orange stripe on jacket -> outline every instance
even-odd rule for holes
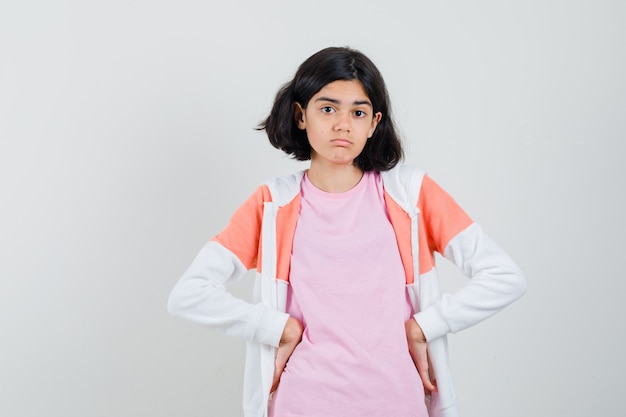
[[[456,202],[456,201],[428,176],[424,176],[418,200],[418,206],[420,213],[418,220],[418,237],[420,274],[425,274],[435,267],[434,251],[442,253],[450,240],[472,223],[471,219]],[[401,258],[403,263],[407,284],[412,284],[414,280],[414,273],[411,243],[411,217],[385,192],[385,199],[390,219],[395,232]]]
[[[432,251],[443,253],[450,240],[473,223],[472,219],[466,213],[448,193],[429,177],[425,176],[423,180],[421,192],[418,201],[418,206],[421,212],[420,220],[423,222],[419,225],[421,232],[428,237],[427,242],[428,248]],[[422,244],[420,235],[420,248]]]
[[[235,254],[247,269],[256,268],[258,272],[262,272],[262,248],[261,244],[263,211],[264,203],[272,201],[271,195],[268,186],[264,185],[258,188],[234,213],[225,229],[211,239],[222,245]],[[276,221],[277,226],[276,239],[278,263],[277,268],[277,278],[288,281],[290,269],[290,259],[294,233],[299,213],[300,197],[298,193],[293,200],[286,205],[279,208]]]
[[[217,235],[211,239],[221,244],[235,254],[247,269],[252,269],[258,267],[257,263],[260,262],[260,241],[263,212],[263,203],[267,201],[271,201],[271,195],[268,186],[261,186],[235,211],[226,227]]]
[[[418,203],[420,214],[418,220],[419,234],[420,274],[424,274],[434,268],[434,251],[442,253],[450,240],[472,223],[471,219],[448,193],[426,175],[423,180]],[[226,228],[212,239],[223,245],[237,256],[247,269],[255,268],[261,273],[262,249],[260,243],[263,212],[263,203],[272,201],[269,188],[263,184],[253,194],[233,215]],[[297,194],[288,204],[279,208],[277,215],[277,278],[289,282],[290,262],[293,240],[300,207],[300,196]],[[408,285],[414,281],[411,243],[411,219],[385,192],[385,199],[391,223],[394,229]]]
[[[300,209],[300,194],[297,194],[287,205],[283,206],[278,210],[277,217],[277,278],[289,282],[290,264],[294,236]]]

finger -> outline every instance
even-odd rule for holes
[[[436,375],[435,374],[434,369],[432,366],[430,355],[428,357],[429,374],[429,378],[433,388],[430,390],[436,392],[438,390],[437,383]]]
[[[272,386],[271,391],[272,392],[276,390],[282,374],[286,365],[286,361],[283,357],[285,356],[279,347],[277,354],[275,362],[275,366]]]
[[[431,382],[430,361],[428,356],[427,345],[426,343],[419,343],[415,348],[412,353],[413,359],[416,365],[418,372],[423,384],[425,391],[429,393],[436,390],[435,385]]]
[[[425,391],[429,394],[434,391],[436,391],[436,387],[435,386],[432,382],[430,378],[430,373],[428,368],[420,370],[419,371],[420,377],[422,381]]]
[[[280,381],[280,378],[284,368],[280,369],[277,366],[274,373],[274,375],[272,385],[270,392],[270,393],[274,392],[277,388]]]
[[[271,391],[272,392],[276,389],[280,380],[282,374],[291,355],[295,349],[297,343],[285,343],[278,347],[276,352],[275,367],[273,382],[273,385]]]

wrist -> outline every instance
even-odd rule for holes
[[[300,339],[302,335],[303,329],[301,322],[297,319],[290,316],[287,320],[285,324],[281,338],[281,342],[289,340]]]
[[[412,317],[405,323],[406,333],[408,339],[413,342],[418,343],[426,343],[427,341],[423,331],[421,327],[417,321]]]

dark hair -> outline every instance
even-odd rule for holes
[[[311,159],[311,149],[305,131],[298,128],[295,118],[295,102],[299,103],[305,108],[312,97],[329,83],[340,80],[358,80],[362,85],[373,106],[374,113],[381,112],[382,116],[372,137],[368,139],[363,150],[353,163],[364,171],[383,171],[393,168],[403,157],[402,146],[391,113],[391,107],[388,93],[382,76],[372,61],[359,51],[346,47],[329,47],[314,54],[301,64],[292,80],[281,87],[276,96],[270,115],[258,126],[258,130],[265,130],[272,145],[298,160],[304,161]]]

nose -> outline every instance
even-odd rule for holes
[[[337,115],[335,122],[335,126],[334,126],[336,131],[350,131],[350,114],[347,112],[338,112]]]

